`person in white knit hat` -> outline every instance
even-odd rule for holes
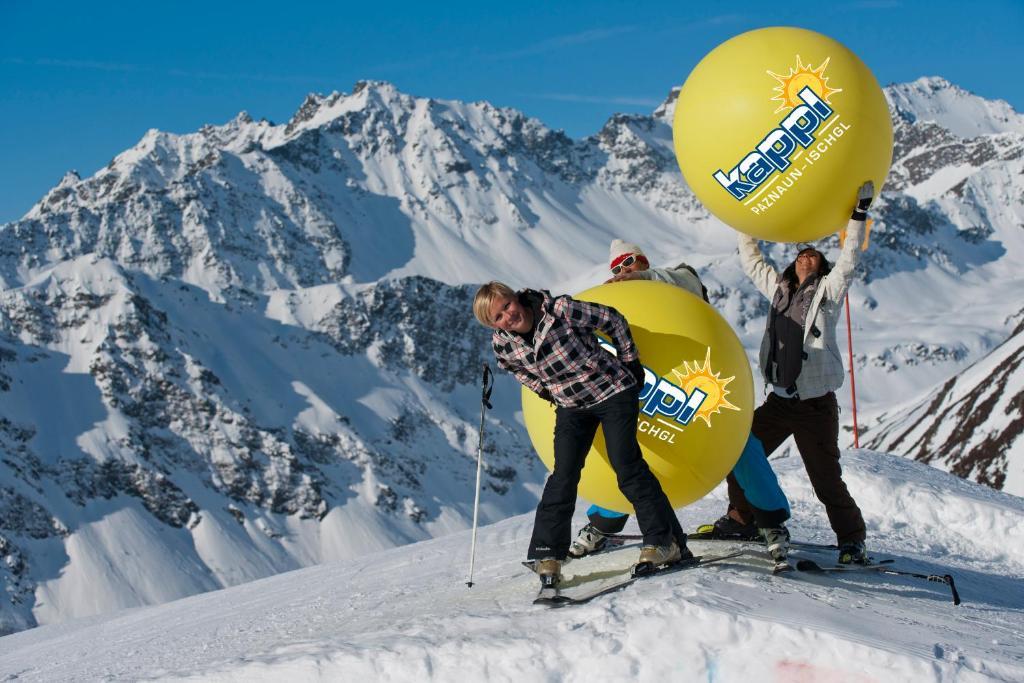
[[[707,300],[707,292],[695,270],[683,262],[673,268],[651,268],[647,257],[637,245],[615,238],[610,245],[609,268],[613,276],[605,282],[614,282],[627,280],[642,279],[664,282],[675,285]]]

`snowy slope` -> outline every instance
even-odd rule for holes
[[[336,291],[321,315],[335,325],[316,332],[268,318],[259,307],[230,307],[210,300],[201,289],[129,273],[111,261],[85,257],[63,263],[26,288],[3,293],[8,319],[22,327],[25,340],[0,339],[0,449],[0,549],[4,557],[0,575],[10,600],[0,604],[1,628],[10,630],[127,607],[156,603],[325,561],[338,560],[466,528],[471,519],[480,401],[478,389],[466,384],[479,373],[484,331],[463,316],[471,293],[412,280],[369,288],[345,303]],[[480,513],[489,522],[532,508],[543,469],[515,421],[518,395],[504,377],[495,396],[485,447],[490,455],[482,486],[495,495]],[[459,328],[466,328],[466,367],[454,373],[448,366],[461,360],[452,344],[440,355],[430,345]],[[425,297],[423,289],[436,294],[424,322],[393,312]]]
[[[758,551],[719,565],[647,580],[583,606],[555,610],[530,605],[536,579],[520,566],[532,521],[527,514],[481,529],[475,587],[464,586],[469,537],[464,533],[283,575],[158,606],[34,629],[0,639],[0,676],[22,680],[188,680],[221,681],[319,680],[658,681],[665,680],[1020,681],[1024,676],[1024,501],[906,460],[871,451],[848,451],[843,456],[850,487],[864,508],[874,554],[895,559],[902,570],[954,575],[964,604],[954,608],[946,586],[905,577],[857,574],[826,578],[794,573],[773,578]],[[828,541],[827,523],[796,458],[775,463],[795,508],[795,536]],[[566,573],[595,574],[628,567],[637,549],[627,548],[567,565]],[[681,512],[685,527],[719,512],[724,503],[720,492]],[[693,543],[698,552],[720,552],[725,544]],[[802,554],[827,564],[831,553],[811,552]]]
[[[1024,495],[1024,470],[1013,456],[1024,447],[1024,346],[1024,324],[1020,324],[1006,341],[966,371],[946,382],[912,407],[883,416],[869,432],[868,447],[897,452],[951,471],[960,476],[981,482],[1016,495]]]
[[[651,116],[616,115],[594,136],[575,141],[512,109],[410,96],[380,82],[360,82],[348,94],[310,95],[288,123],[257,122],[247,115],[182,136],[153,130],[89,179],[70,173],[21,220],[0,227],[0,577],[8,599],[0,602],[0,631],[149,604],[466,529],[470,521],[481,363],[488,358],[486,333],[472,319],[468,306],[475,285],[488,278],[572,292],[604,280],[608,241],[623,236],[644,246],[657,266],[685,260],[700,270],[714,301],[753,355],[763,330],[766,303],[739,270],[733,232],[711,218],[683,183],[671,151],[671,98]],[[934,80],[889,89],[896,129],[895,167],[876,208],[871,243],[851,294],[861,425],[908,407],[997,347],[1013,331],[1024,286],[1019,266],[1024,260],[1023,136],[1003,107]],[[544,474],[519,423],[515,383],[499,376],[487,431],[486,522],[529,511]],[[986,481],[1013,481],[1023,458],[1015,445]],[[793,246],[773,246],[770,253],[781,264],[794,255]],[[961,127],[972,117],[984,121],[977,138]],[[844,429],[850,426],[849,397],[842,394]]]

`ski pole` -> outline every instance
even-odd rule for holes
[[[857,416],[857,409],[855,379],[853,358],[852,333],[849,299],[848,293],[845,298],[846,319],[848,331],[849,361],[850,376],[851,382],[851,390],[853,421],[854,448],[859,448],[859,434]]]
[[[472,536],[470,557],[469,576],[466,585],[471,588],[474,584],[473,578],[475,559],[475,549],[477,537],[479,503],[480,497],[482,466],[482,456],[485,416],[486,410],[493,408],[489,400],[493,387],[493,377],[488,364],[483,363],[483,372],[481,410],[475,493],[473,513]]]
[[[956,607],[961,604],[961,600],[955,585],[954,577],[950,574],[940,575],[931,575],[892,569],[879,569],[880,573],[891,574],[918,578],[933,582],[942,583],[946,585],[950,588],[952,595],[953,603]]]
[[[859,433],[857,415],[856,394],[853,355],[851,318],[850,313],[849,296],[848,292],[845,297],[845,307],[848,336],[849,358],[849,364],[851,383],[851,391],[853,422],[854,448],[859,448]],[[865,232],[863,241],[860,247],[861,251],[867,251],[872,225],[872,220],[867,220],[865,226]],[[845,229],[840,232],[839,242],[841,247],[845,240],[846,234]]]

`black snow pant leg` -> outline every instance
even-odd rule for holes
[[[528,551],[527,559],[566,558],[571,540],[571,521],[576,501],[578,484],[586,456],[591,447],[599,422],[598,417],[587,409],[557,407],[554,434],[554,469],[547,479],[536,513],[533,532]]]
[[[861,512],[842,477],[838,439],[839,430],[837,401],[834,393],[830,392],[824,396],[800,401],[798,407],[793,410],[799,414],[799,420],[794,423],[794,428],[796,444],[815,493],[824,506],[832,528],[840,545],[850,542],[864,542],[866,535],[865,523]]]
[[[643,458],[636,432],[639,413],[639,388],[629,388],[590,408],[600,419],[610,463],[615,471],[619,488],[634,507],[636,518],[646,545],[668,545],[674,538],[682,549],[686,546],[686,536],[670,503],[659,482]]]

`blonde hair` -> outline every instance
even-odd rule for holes
[[[476,318],[480,323],[486,327],[493,329],[494,327],[490,318],[490,307],[493,301],[500,297],[515,297],[516,293],[506,284],[496,281],[491,281],[481,286],[478,290],[474,298],[473,305],[473,311]]]

